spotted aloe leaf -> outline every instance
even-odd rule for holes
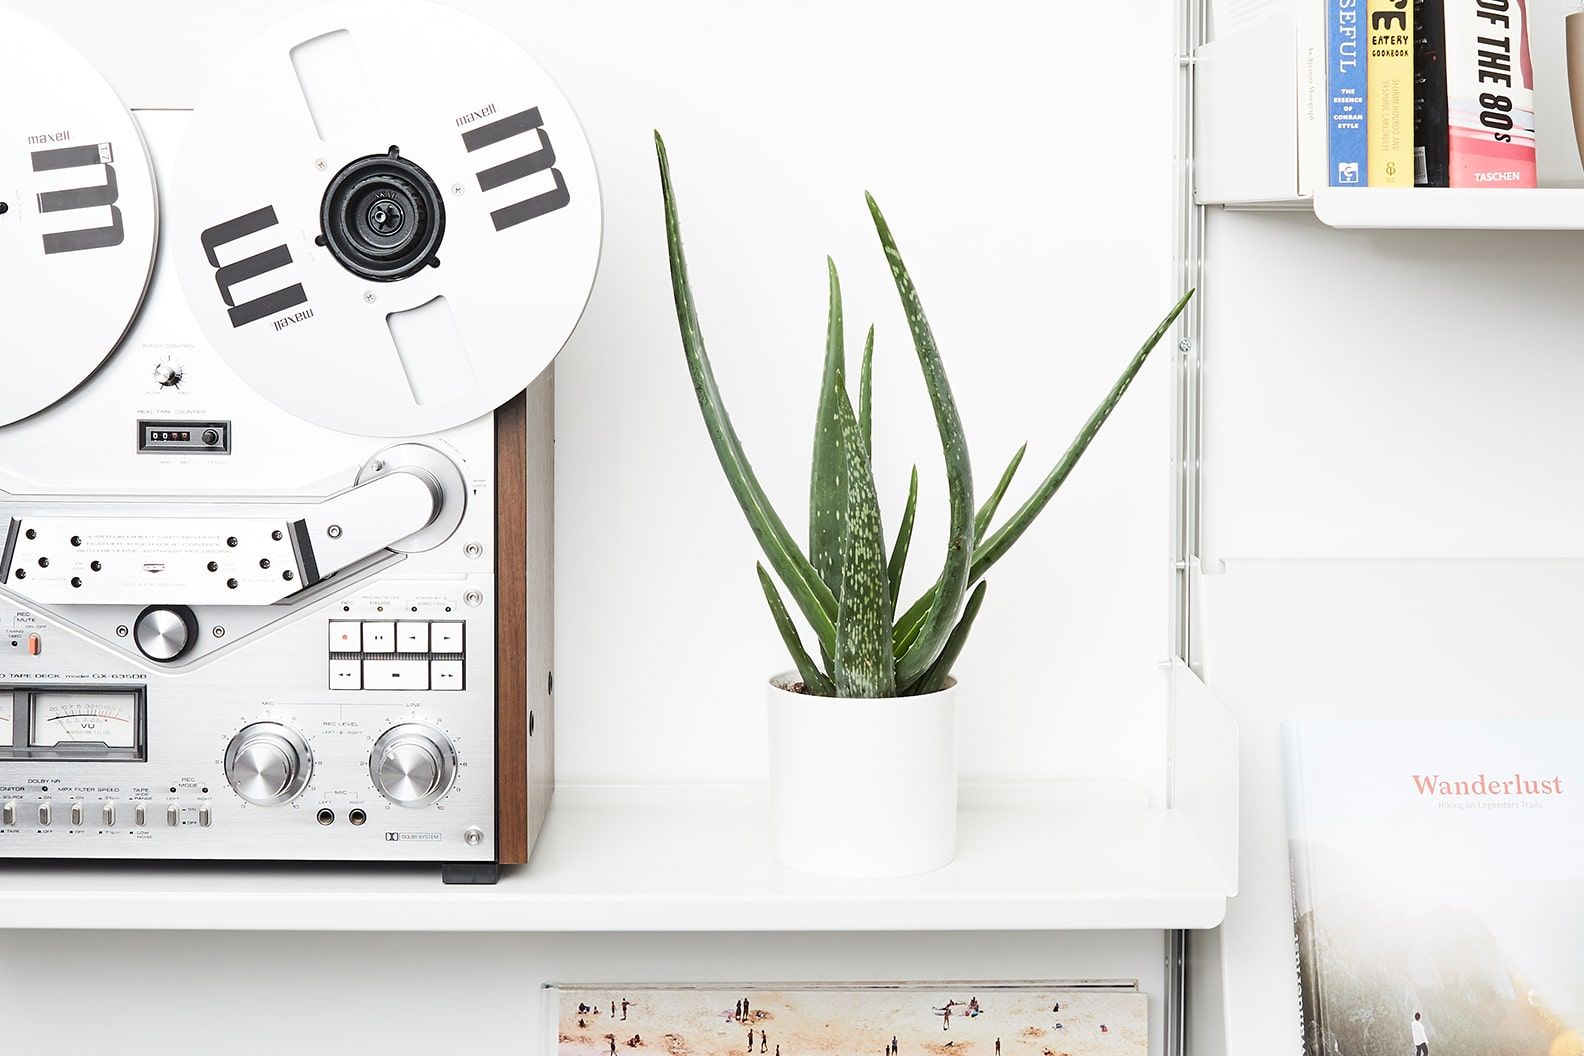
[[[904,688],[902,695],[917,695],[937,692],[944,688],[951,671],[963,648],[982,604],[987,584],[981,581],[971,593],[966,603],[961,617],[948,638],[947,643],[933,664],[913,683]]]
[[[873,449],[872,442],[872,377],[875,329],[871,324],[866,337],[861,370],[858,415],[859,428],[865,447],[871,454],[871,462]]]
[[[1170,329],[1195,294],[1191,289],[1175,305],[1144,342],[1106,396],[1091,414],[1063,455],[1027,501],[990,537],[981,541],[975,549],[970,575],[971,581],[977,581],[999,560],[1024,533],[1061,487],[1123,396],[1155,347]],[[921,633],[933,608],[935,591],[933,587],[923,595],[895,622],[894,633],[899,654]]]
[[[886,556],[878,501],[868,452],[847,396],[843,391],[838,408],[848,487],[846,515],[847,536],[842,570],[834,674],[838,697],[879,698],[895,696],[896,682],[892,652],[891,609]]]
[[[974,549],[972,472],[963,429],[934,337],[915,287],[885,219],[872,195],[865,196],[901,301],[934,411],[946,467],[949,508],[949,529],[944,564],[927,611],[910,647],[897,661],[897,678],[904,683],[913,681],[930,667],[940,652],[962,608]]]
[[[993,518],[1023,459],[1027,449],[1025,442],[1017,451],[1004,471],[992,493],[981,506],[975,517],[975,543],[983,539]]]
[[[769,501],[748,460],[725,407],[703,341],[687,271],[668,160],[662,137],[654,134],[662,186],[672,287],[683,346],[698,403],[720,465],[753,533],[769,563],[816,634],[823,650],[835,650],[837,602],[833,591],[826,585],[791,535]]]
[[[810,656],[802,644],[801,637],[786,608],[772,579],[760,563],[756,567],[760,583],[775,624],[807,690],[818,696],[836,696],[835,685]]]
[[[834,261],[827,257],[829,302],[825,360],[815,426],[809,504],[809,556],[814,568],[830,591],[839,597],[843,546],[845,535],[843,524],[847,499],[846,466],[837,401],[846,399],[843,322],[840,284]]]
[[[918,468],[914,466],[911,473],[908,495],[888,566],[889,594],[889,609],[893,617],[908,554],[916,513],[918,493]]]

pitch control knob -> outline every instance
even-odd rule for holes
[[[224,764],[228,782],[242,799],[260,806],[280,805],[288,802],[302,792],[312,775],[312,756],[305,740],[291,727],[276,722],[258,722],[245,727],[232,738],[225,754]]]
[[[140,651],[149,659],[161,663],[171,663],[186,654],[197,638],[197,622],[192,610],[185,606],[149,606],[140,613],[134,624],[134,640]]]
[[[389,729],[377,740],[370,754],[370,774],[375,785],[389,801],[403,807],[421,807],[437,801],[449,790],[456,773],[456,754],[454,746],[447,736],[433,727],[416,723],[405,723]]]

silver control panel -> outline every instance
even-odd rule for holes
[[[121,660],[79,635],[19,609],[0,606],[0,857],[439,861],[486,861],[494,858],[494,636],[488,576],[436,581],[386,579],[286,618],[201,664],[168,672]],[[229,634],[223,611],[198,611],[191,633],[214,641]]]

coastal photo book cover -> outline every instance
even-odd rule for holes
[[[556,1034],[551,1051],[560,1056],[1008,1056],[1145,1056],[1148,1052],[1148,998],[1132,983],[1106,982],[1058,983],[946,983],[731,985],[569,985],[548,988]]]
[[[1304,1051],[1309,1056],[1440,1056],[1584,1056],[1584,772],[1584,720],[1323,720],[1286,723],[1283,729],[1294,912]]]

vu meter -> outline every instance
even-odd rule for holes
[[[143,760],[145,739],[144,690],[140,687],[125,686],[112,688],[14,688],[8,691],[0,690],[0,758],[130,760]]]

